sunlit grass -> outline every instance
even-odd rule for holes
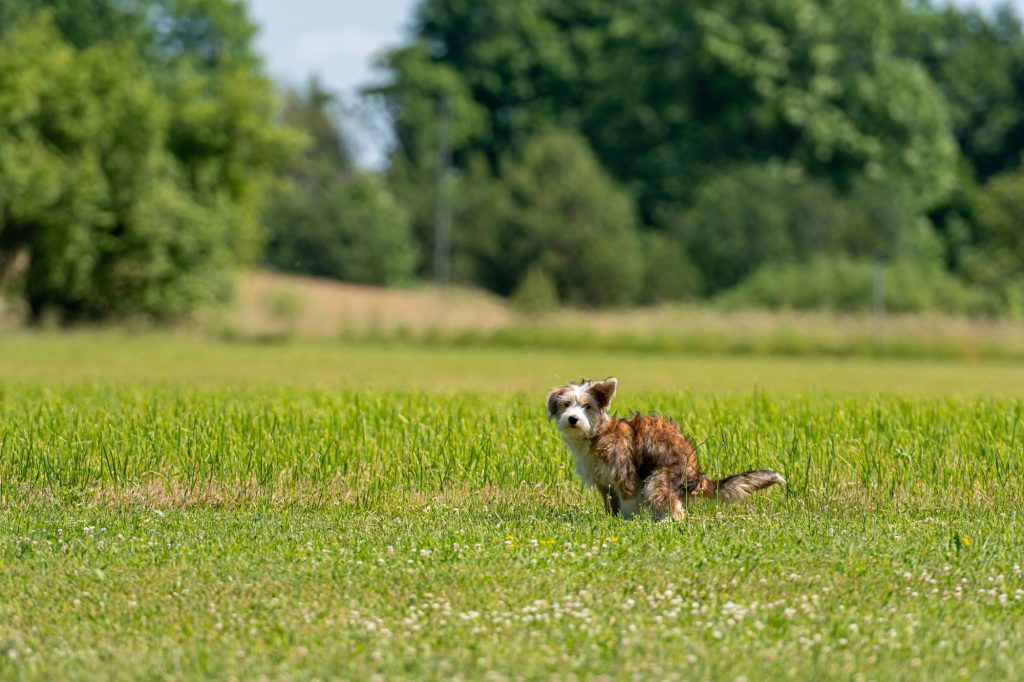
[[[422,500],[456,491],[463,496],[492,489],[528,496],[535,490],[575,486],[575,477],[555,431],[544,420],[543,394],[509,394],[271,388],[120,387],[83,385],[62,388],[21,386],[0,391],[0,481],[5,491],[48,491],[57,496],[79,495],[89,491],[165,487],[170,495],[201,494],[209,488],[308,499],[316,491],[325,502],[392,509],[413,495]],[[675,417],[699,446],[700,455],[710,473],[729,474],[743,468],[766,467],[780,471],[789,482],[788,495],[803,499],[849,495],[874,503],[905,500],[944,505],[1024,498],[1023,402],[1015,399],[841,398],[773,396],[757,390],[745,396],[657,392],[619,396],[620,410],[656,411]]]
[[[619,354],[471,352],[333,345],[238,346],[164,337],[45,336],[2,340],[0,408],[0,679],[256,678],[523,679],[609,676],[614,679],[1020,679],[1024,641],[1024,403],[1010,381],[1017,367],[942,363],[765,364]],[[543,391],[557,381],[581,372],[620,375],[619,411],[658,411],[675,418],[694,439],[707,472],[717,476],[761,466],[778,469],[790,483],[732,507],[694,504],[682,525],[612,519],[576,480],[568,454],[544,415]],[[985,390],[990,379],[1005,395]]]
[[[416,346],[398,342],[386,343],[295,342],[287,343],[219,342],[186,335],[172,336],[150,333],[81,332],[73,335],[18,333],[0,337],[0,375],[7,384],[73,385],[91,382],[187,386],[314,386],[329,388],[417,389],[432,392],[471,391],[493,393],[516,391],[543,392],[560,383],[586,376],[618,375],[624,396],[651,391],[745,394],[756,388],[772,392],[806,392],[839,396],[883,393],[910,396],[977,396],[1000,395],[1024,397],[1024,362],[869,358],[789,357],[574,349],[571,345],[558,349],[505,349],[489,347]]]

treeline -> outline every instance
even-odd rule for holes
[[[28,317],[73,321],[137,315],[169,319],[228,296],[233,271],[259,260],[277,268],[366,283],[399,285],[433,276],[438,197],[451,196],[451,279],[488,288],[533,311],[564,303],[600,306],[697,299],[735,305],[868,309],[878,262],[884,262],[887,309],[1024,315],[1024,29],[1010,8],[991,14],[906,0],[652,0],[639,4],[606,0],[422,0],[416,12],[414,37],[382,58],[382,83],[364,94],[387,112],[395,142],[382,172],[361,170],[352,161],[333,96],[314,82],[296,90],[274,88],[253,48],[254,29],[241,0],[0,0],[0,284],[24,302]],[[442,158],[451,158],[451,177],[442,174]]]
[[[431,254],[439,102],[451,112],[455,180],[453,273],[458,279],[529,299],[553,293],[561,301],[589,305],[713,297],[734,304],[855,309],[870,307],[873,262],[886,261],[890,309],[944,309],[976,313],[1024,313],[1024,179],[1019,162],[1024,143],[1024,37],[1019,19],[1008,7],[988,16],[975,10],[899,0],[653,0],[649,2],[530,0],[423,0],[416,14],[415,39],[385,57],[387,83],[373,90],[392,113],[397,141],[387,172],[389,186],[411,217],[418,253]],[[426,276],[432,263],[421,256],[415,275]]]

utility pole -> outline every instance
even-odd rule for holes
[[[451,139],[451,113],[447,95],[442,92],[438,98],[437,125],[438,134],[435,209],[435,229],[434,276],[436,284],[443,287],[448,285],[450,272],[451,230],[451,189],[450,178],[452,158]]]
[[[873,309],[875,316],[880,318],[885,315],[885,257],[880,249],[876,251],[873,272]]]

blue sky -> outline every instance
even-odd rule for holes
[[[341,92],[346,103],[354,104],[357,90],[374,79],[373,62],[382,50],[399,43],[408,36],[416,0],[248,0],[251,16],[262,27],[257,41],[272,76],[285,83],[302,84],[315,72],[330,89]],[[373,167],[381,165],[389,140],[384,126],[371,115],[356,111],[344,116],[348,135],[360,164]]]
[[[317,73],[329,87],[340,92],[350,100],[359,87],[374,79],[373,60],[381,51],[402,41],[408,34],[416,0],[249,0],[251,15],[262,28],[257,42],[273,77],[288,83],[301,84],[313,73]],[[379,164],[386,141],[372,123],[365,120],[350,131],[356,139],[357,153],[363,164],[374,165]],[[987,8],[1002,4],[997,0],[962,0],[959,4],[972,4]],[[1024,0],[1013,0],[1013,4],[1024,14]]]
[[[312,72],[317,72],[333,87],[350,92],[370,79],[373,57],[383,49],[399,42],[407,35],[416,0],[249,0],[251,15],[261,27],[258,44],[274,76],[288,81],[303,82]]]

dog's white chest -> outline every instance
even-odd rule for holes
[[[575,439],[566,437],[565,440],[574,457],[577,474],[586,485],[609,488],[613,487],[611,472],[607,465],[593,457],[591,453],[591,443],[589,439]]]

